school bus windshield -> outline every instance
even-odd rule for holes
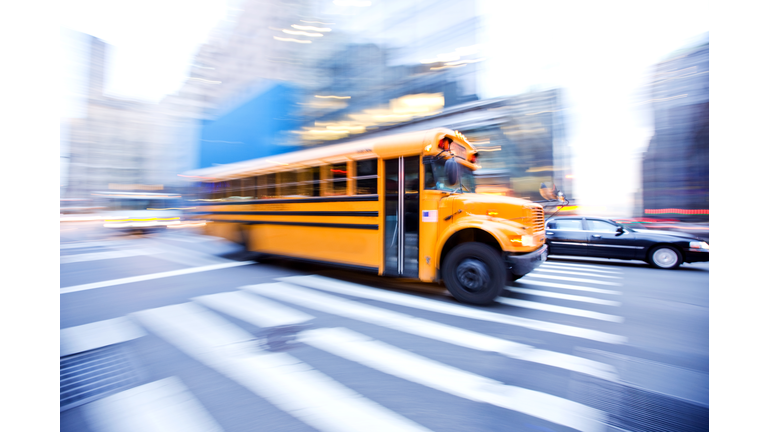
[[[425,181],[425,189],[440,190],[444,191],[462,193],[466,192],[471,193],[475,193],[475,180],[472,170],[460,164],[460,179],[461,187],[457,184],[449,185],[445,176],[445,166],[447,159],[436,159],[431,161],[427,160],[424,161]]]

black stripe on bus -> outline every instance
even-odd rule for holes
[[[191,212],[187,214],[195,214],[199,215],[203,214],[216,215],[251,215],[274,216],[311,216],[364,217],[377,217],[379,213],[376,211],[214,211],[216,210],[208,212]]]
[[[329,197],[310,197],[298,199],[266,199],[246,201],[233,201],[211,202],[204,202],[190,201],[189,205],[201,206],[222,205],[257,205],[280,204],[303,203],[328,202],[353,202],[374,201],[378,201],[378,195],[359,195],[357,196]]]
[[[316,227],[339,228],[373,230],[379,230],[379,224],[345,224],[323,223],[301,222],[262,221],[244,220],[210,219],[211,222],[224,222],[239,223],[249,225],[277,225],[300,226]]]

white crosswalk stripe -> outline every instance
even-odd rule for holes
[[[623,322],[623,317],[579,309],[553,305],[549,304],[530,301],[503,297],[498,297],[496,301],[507,305],[564,314],[589,318],[606,321],[617,322]]]
[[[60,295],[76,292],[113,286],[121,285],[162,278],[171,277],[207,271],[210,271],[253,264],[255,262],[249,261],[230,261],[226,263],[184,269],[144,275],[117,279],[73,286],[61,288]]]
[[[95,349],[124,342],[142,337],[146,335],[144,331],[127,318],[123,317],[94,322],[88,324],[66,328],[60,330],[60,357]]]
[[[308,276],[295,276],[277,279],[290,283],[340,294],[348,295],[380,301],[434,312],[528,328],[534,330],[554,333],[581,338],[616,344],[626,343],[626,338],[622,336],[594,330],[581,328],[544,321],[540,321],[492,312],[481,309],[427,299],[405,294],[370,288],[357,284],[340,281],[315,275]]]
[[[621,276],[600,275],[602,274],[589,273],[585,271],[577,271],[559,270],[555,270],[547,268],[539,268],[534,271],[537,272],[545,272],[549,273],[570,274],[591,277],[598,277],[616,279],[621,279]]]
[[[535,286],[556,288],[590,292],[613,295],[622,295],[620,291],[581,286],[575,285],[541,281],[525,279],[525,277],[515,282],[519,284],[531,285]]]
[[[424,427],[360,395],[288,354],[261,351],[252,341],[252,335],[202,307],[188,303],[137,312],[132,315],[151,331],[203,363],[242,385],[303,422],[321,431],[428,431]]]
[[[224,430],[211,416],[202,405],[190,392],[178,378],[171,377],[133,388],[87,404],[83,407],[84,416],[91,429],[96,432],[163,432],[174,431],[197,432],[216,432]]]
[[[541,274],[534,271],[535,272],[530,273],[525,276],[527,278],[541,278],[548,279],[569,281],[574,282],[580,282],[596,284],[602,285],[617,286],[622,286],[621,283],[579,278]]]
[[[559,262],[547,261],[548,262],[542,263],[541,267],[548,268],[573,269],[578,269],[585,270],[591,272],[601,273],[618,274],[623,274],[619,271],[609,270],[605,270],[610,267],[601,267],[585,265],[563,263]]]
[[[530,289],[524,288],[506,287],[506,290],[512,292],[522,294],[561,299],[589,303],[619,307],[622,303],[615,301],[607,300],[584,296],[580,296],[557,293],[547,291]]]
[[[544,393],[509,385],[437,362],[343,328],[306,330],[299,335],[301,341],[315,347],[392,375],[467,399],[487,403],[526,414],[582,431],[604,431],[604,414],[600,411],[585,405]]]
[[[266,299],[260,296],[250,295],[240,291],[235,291],[203,296],[194,298],[195,301],[200,302],[208,307],[262,327],[271,327],[284,326],[306,322],[315,317]]]
[[[354,319],[443,342],[481,351],[495,352],[516,359],[538,363],[595,376],[609,380],[616,379],[615,371],[607,365],[578,357],[560,353],[535,349],[534,347],[431,321],[317,292],[283,283],[281,284],[263,284],[246,287],[249,291],[299,305],[305,307]],[[263,319],[260,315],[263,309],[253,309],[246,310],[236,317],[260,326]],[[273,315],[273,311],[263,311],[268,315]]]

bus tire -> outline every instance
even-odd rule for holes
[[[442,270],[446,286],[453,296],[460,302],[481,305],[486,305],[492,303],[505,287],[505,267],[501,255],[494,249],[486,244],[475,242],[461,243],[450,251],[444,262]]]

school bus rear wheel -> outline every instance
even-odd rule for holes
[[[450,251],[444,263],[445,284],[453,296],[458,300],[465,303],[484,305],[492,303],[501,292],[504,286],[505,268],[502,258],[496,250],[486,244],[474,242],[467,242],[459,245]]]

